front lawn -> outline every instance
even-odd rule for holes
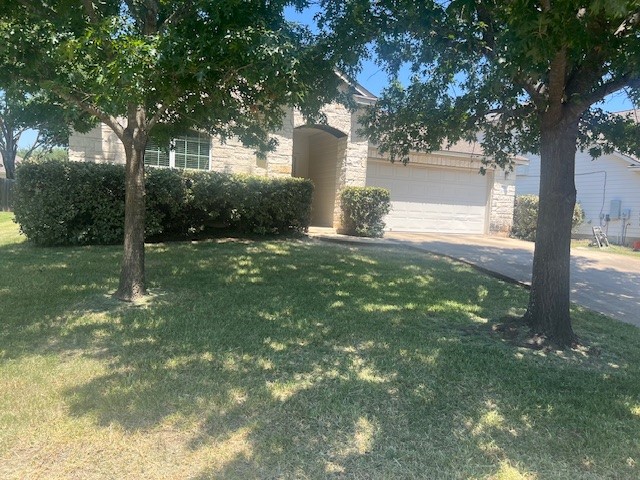
[[[504,315],[523,313],[527,291],[482,275],[464,265],[408,250],[321,244],[298,240],[252,241],[219,241],[149,245],[147,258],[151,297],[140,305],[126,306],[105,295],[116,288],[121,247],[34,248],[23,242],[7,214],[0,215],[0,478],[169,479],[359,478],[364,479],[522,478],[555,479],[638,478],[640,455],[640,335],[636,328],[575,308],[575,328],[591,351],[556,352],[515,347],[490,328]]]

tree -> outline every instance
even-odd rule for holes
[[[36,138],[30,146],[22,151],[24,161],[37,151],[47,152],[56,146],[65,146],[68,142],[70,124],[74,124],[79,129],[86,128],[86,116],[79,115],[75,109],[66,109],[61,105],[54,103],[44,91],[33,94],[26,93],[16,82],[12,82],[0,92],[0,152],[8,179],[15,179],[15,161],[18,150],[18,144],[23,134],[29,129],[37,130]]]
[[[409,151],[438,149],[445,143],[473,139],[482,131],[482,145],[489,161],[509,169],[510,159],[519,152],[539,152],[541,156],[540,203],[530,297],[524,318],[534,330],[562,347],[576,341],[570,318],[570,238],[572,214],[576,198],[574,176],[576,148],[589,148],[594,156],[616,148],[631,154],[640,154],[638,125],[620,116],[605,113],[597,104],[609,95],[624,88],[637,105],[640,95],[640,2],[629,0],[453,0],[449,1],[377,0],[326,1],[321,25],[339,51],[349,51],[346,63],[354,64],[354,54],[366,54],[370,41],[376,54],[392,75],[408,63],[413,75],[409,86],[391,85],[365,119],[367,136],[377,139],[381,148],[393,159],[406,159]]]
[[[144,214],[145,210],[144,151],[150,134],[167,137],[193,127],[205,129],[221,137],[235,136],[263,151],[273,145],[266,133],[282,124],[283,106],[300,106],[310,118],[335,90],[336,84],[331,66],[321,50],[312,48],[308,31],[286,22],[283,17],[284,5],[303,5],[303,0],[54,0],[43,2],[20,1],[0,5],[0,75],[15,76],[34,88],[42,89],[90,114],[111,128],[123,144],[126,155],[126,184],[124,253],[117,298],[131,301],[145,294],[144,258]]]

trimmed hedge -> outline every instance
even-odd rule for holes
[[[384,233],[385,224],[382,218],[390,212],[390,193],[387,189],[376,187],[348,187],[343,190],[341,197],[341,204],[343,224],[343,228],[347,234],[359,236],[374,237],[382,237]]]
[[[511,234],[512,237],[535,242],[536,234],[539,197],[535,195],[523,195],[516,197],[515,201],[513,223]],[[584,212],[580,204],[576,203],[574,209],[572,224],[572,229],[574,229],[583,223],[585,217]]]
[[[170,169],[148,168],[146,172],[146,238],[157,240],[212,234],[224,229],[254,234],[273,234],[305,230],[309,224],[313,186],[309,180],[289,178],[283,179],[271,179],[211,172],[185,171]],[[124,214],[124,167],[121,165],[48,161],[39,163],[25,162],[18,170],[15,197],[14,213],[22,232],[37,245],[71,245],[114,244],[123,242]]]

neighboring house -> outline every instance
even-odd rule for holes
[[[593,160],[587,151],[577,152],[575,181],[577,193],[577,200],[581,205],[585,213],[585,222],[575,230],[574,235],[581,237],[592,237],[592,226],[601,226],[611,242],[621,244],[629,244],[640,239],[640,160],[615,152]],[[538,194],[540,174],[540,156],[529,155],[530,164],[517,167],[516,172],[517,176],[516,189],[517,195],[530,194]]]
[[[145,154],[146,165],[243,173],[273,177],[286,176],[310,178],[315,186],[312,208],[312,225],[340,229],[340,193],[347,186],[381,186],[391,190],[392,212],[386,217],[387,229],[398,231],[487,234],[507,234],[512,223],[516,176],[497,169],[489,169],[485,176],[479,175],[482,153],[476,144],[459,144],[446,151],[412,154],[408,165],[392,164],[378,153],[377,149],[358,133],[360,113],[351,111],[339,104],[331,104],[324,108],[327,125],[309,125],[298,111],[288,111],[283,128],[275,134],[279,146],[264,159],[258,159],[253,150],[244,147],[238,141],[216,142],[206,134],[194,132],[191,136],[174,139],[174,147],[168,152],[150,143]],[[124,163],[125,159],[123,147],[113,132],[105,125],[99,125],[87,134],[73,134],[69,141],[69,159],[79,161]],[[358,105],[371,105],[377,98],[358,84],[349,83],[345,80],[344,88],[348,88]]]

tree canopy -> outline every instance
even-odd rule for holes
[[[569,317],[569,270],[571,218],[575,201],[574,169],[576,148],[588,148],[594,156],[617,149],[629,154],[640,155],[640,127],[629,118],[603,111],[599,104],[606,96],[623,89],[637,106],[640,97],[640,2],[634,0],[455,0],[445,1],[379,0],[324,0],[325,11],[320,15],[321,26],[339,51],[346,51],[343,68],[358,68],[357,57],[372,49],[392,76],[408,64],[412,73],[411,83],[405,87],[396,82],[389,87],[364,119],[366,131],[393,160],[406,160],[410,150],[430,151],[462,139],[475,140],[479,132],[487,162],[508,168],[516,153],[540,152],[542,165],[539,214],[531,296],[525,318],[536,331],[565,346],[575,340]]]
[[[89,116],[72,107],[68,108],[52,99],[51,95],[41,90],[34,93],[29,93],[17,82],[13,81],[0,92],[0,152],[8,178],[15,179],[15,160],[18,153],[19,143],[23,135],[27,130],[32,129],[37,131],[36,137],[29,146],[20,150],[23,160],[29,159],[32,154],[37,153],[41,155],[51,151],[55,147],[63,147],[67,145],[71,127],[83,131],[90,127],[91,123]]]
[[[144,149],[152,130],[157,137],[176,135],[189,128],[198,128],[223,138],[233,136],[263,151],[273,145],[267,133],[280,126],[284,113],[283,106],[298,106],[310,118],[316,116],[321,105],[334,95],[337,82],[325,51],[314,44],[308,29],[285,21],[283,11],[286,5],[303,6],[303,0],[106,0],[54,0],[35,2],[25,0],[0,4],[0,83],[17,77],[31,88],[44,90],[69,105],[74,105],[110,127],[123,143],[127,157],[127,198],[125,228],[125,251],[118,298],[129,300],[144,294]]]
[[[407,151],[437,149],[446,141],[453,143],[462,139],[475,140],[478,132],[484,132],[483,147],[494,162],[504,166],[517,154],[525,152],[540,153],[540,115],[559,105],[569,114],[580,117],[579,148],[592,148],[594,156],[617,149],[630,154],[639,153],[637,124],[629,119],[602,110],[598,105],[606,96],[623,89],[636,105],[640,100],[640,41],[638,27],[640,20],[640,1],[519,0],[502,1],[455,0],[446,2],[426,1],[378,1],[348,0],[341,2],[326,0],[326,13],[321,14],[321,24],[333,34],[333,41],[344,50],[351,44],[351,55],[344,57],[341,69],[358,69],[357,59],[373,51],[391,75],[396,75],[402,66],[410,65],[412,75],[408,87],[392,81],[366,120],[368,135],[378,138],[381,147],[395,159],[406,159]],[[362,40],[356,46],[353,39]]]

